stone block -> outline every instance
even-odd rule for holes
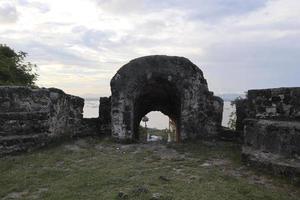
[[[0,155],[27,150],[31,148],[42,146],[54,138],[57,139],[78,135],[78,131],[82,125],[84,100],[82,98],[66,94],[61,90],[54,88],[37,88],[18,86],[0,86]]]
[[[268,152],[281,155],[287,157],[293,158],[300,157],[300,122],[296,121],[282,121],[266,120],[250,119],[245,120],[244,139],[244,145],[264,152]]]
[[[274,120],[252,119],[245,119],[244,136],[244,143],[242,149],[242,160],[249,165],[276,175],[281,175],[287,177],[293,181],[293,182],[300,183],[300,121],[278,121]]]

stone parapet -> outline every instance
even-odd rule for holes
[[[277,154],[289,158],[296,158],[294,159],[300,158],[300,122],[296,121],[283,121],[267,120],[249,119],[245,119],[244,138],[244,145],[253,149],[259,150],[263,152],[267,152]]]
[[[21,151],[25,151],[45,145],[52,140],[64,137],[72,137],[79,134],[79,129],[82,125],[84,100],[82,98],[66,94],[61,90],[54,88],[38,88],[18,86],[0,86],[0,155],[8,154]]]
[[[283,175],[299,182],[300,160],[300,88],[276,88],[272,89],[249,90],[246,99],[236,100],[237,110],[237,130],[243,130],[243,138],[244,136],[242,155],[243,161],[255,167],[261,168],[278,175]]]
[[[244,130],[244,143],[242,149],[242,160],[253,167],[267,171],[277,175],[282,175],[299,184],[300,182],[300,122],[296,121],[279,121],[273,120],[251,119],[246,119],[244,122],[245,125]]]

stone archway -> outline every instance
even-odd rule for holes
[[[150,111],[160,111],[171,118],[176,123],[178,140],[183,140],[198,137],[214,137],[217,133],[218,129],[221,125],[223,108],[223,99],[216,97],[208,89],[207,83],[201,70],[189,60],[183,57],[159,56],[147,56],[132,60],[127,64],[120,68],[111,81],[111,112],[112,136],[122,141],[134,141],[139,139],[138,128],[141,118]]]

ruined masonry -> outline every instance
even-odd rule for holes
[[[216,136],[221,126],[223,109],[223,100],[215,96],[208,89],[207,82],[203,75],[202,71],[188,59],[182,57],[162,56],[146,56],[131,61],[127,64],[120,68],[111,81],[111,118],[112,136],[120,141],[137,141],[139,138],[138,128],[142,117],[151,111],[160,111],[169,117],[176,125],[177,141],[196,138],[207,138]]]
[[[284,175],[296,182],[300,182],[300,88],[276,88],[274,89],[252,90],[248,91],[248,99],[237,100],[237,130],[239,131],[243,130],[243,135],[244,139],[242,151],[242,160],[252,166],[270,171],[278,175]]]
[[[11,154],[23,151],[27,151],[44,146],[52,142],[57,142],[68,138],[92,135],[110,134],[119,142],[135,142],[139,140],[139,125],[142,117],[151,111],[160,111],[169,117],[176,128],[176,142],[197,138],[204,139],[233,134],[228,138],[233,138],[240,135],[243,142],[242,149],[242,160],[249,165],[266,170],[275,174],[286,176],[300,184],[300,88],[282,88],[255,90],[249,90],[246,99],[235,100],[237,117],[236,132],[230,131],[221,127],[223,108],[223,100],[212,93],[208,88],[207,82],[199,68],[186,58],[167,56],[147,56],[132,60],[127,64],[120,68],[111,81],[111,97],[100,97],[99,117],[84,119],[83,114],[84,99],[66,94],[61,90],[53,88],[41,88],[14,86],[0,86],[0,156]]]
[[[1,85],[0,90],[0,156],[17,152],[24,151],[44,146],[52,141],[61,140],[66,137],[70,138],[81,132],[80,131],[81,127],[84,101],[82,98],[66,94],[61,90],[53,88],[48,89],[42,88],[36,88],[13,86],[6,87]]]

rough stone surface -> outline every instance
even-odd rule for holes
[[[275,89],[255,90],[248,90],[248,103],[249,109],[248,118],[270,118],[278,120],[293,120],[300,121],[300,88],[273,88]]]
[[[300,88],[295,87],[293,88],[276,88],[272,89],[250,90],[248,92],[247,99],[236,100],[236,105],[238,122],[237,124],[239,129],[243,127],[242,121],[247,118],[265,119],[284,120],[289,120],[300,121]]]
[[[245,127],[244,134],[245,132],[244,141],[244,145],[251,148],[265,152],[279,154],[286,157],[298,159],[300,158],[300,122],[294,121],[281,121],[267,120],[247,119],[245,122]]]
[[[236,142],[240,143],[241,141],[241,137],[240,132],[237,132],[237,131],[226,127],[222,127],[219,131],[218,138],[219,140],[226,141]]]
[[[270,152],[265,152],[244,146],[242,150],[242,161],[246,163],[252,167],[256,169],[259,169],[266,172],[267,173],[271,173],[276,175],[283,176],[288,178],[294,183],[298,185],[300,184],[300,164],[299,159],[289,158],[286,157],[278,154],[268,153]]]
[[[101,134],[111,134],[111,97],[102,97],[100,98],[99,111],[99,118],[100,130]]]
[[[42,146],[54,139],[65,137],[71,137],[77,134],[81,125],[84,101],[82,98],[66,94],[61,90],[53,88],[48,89],[42,88],[35,88],[16,86],[0,86],[0,155],[12,153],[20,151],[25,151],[31,148]]]
[[[233,102],[235,102],[236,110],[236,131],[239,132],[243,132],[244,129],[244,125],[243,121],[248,117],[248,100],[246,99],[238,99]]]
[[[284,175],[299,183],[300,177],[300,121],[299,117],[300,113],[300,88],[277,88],[273,89],[253,90],[248,91],[248,98],[238,102],[237,111],[237,117],[239,121],[236,126],[244,129],[243,135],[244,137],[244,141],[242,153],[242,157],[244,161],[253,166],[265,169],[276,174]]]
[[[182,140],[199,137],[203,138],[216,136],[222,120],[223,104],[223,99],[216,97],[208,89],[207,83],[201,70],[195,65],[187,59],[182,57],[158,56],[146,56],[131,61],[122,67],[111,80],[111,108],[112,136],[123,141],[130,141],[139,140],[138,127],[142,117],[151,111],[160,111],[171,118],[176,123],[177,129],[177,141]]]
[[[92,136],[98,136],[104,134],[104,132],[102,132],[100,128],[101,126],[101,122],[99,118],[83,118],[79,127],[78,131],[79,132],[75,135],[79,137]]]

